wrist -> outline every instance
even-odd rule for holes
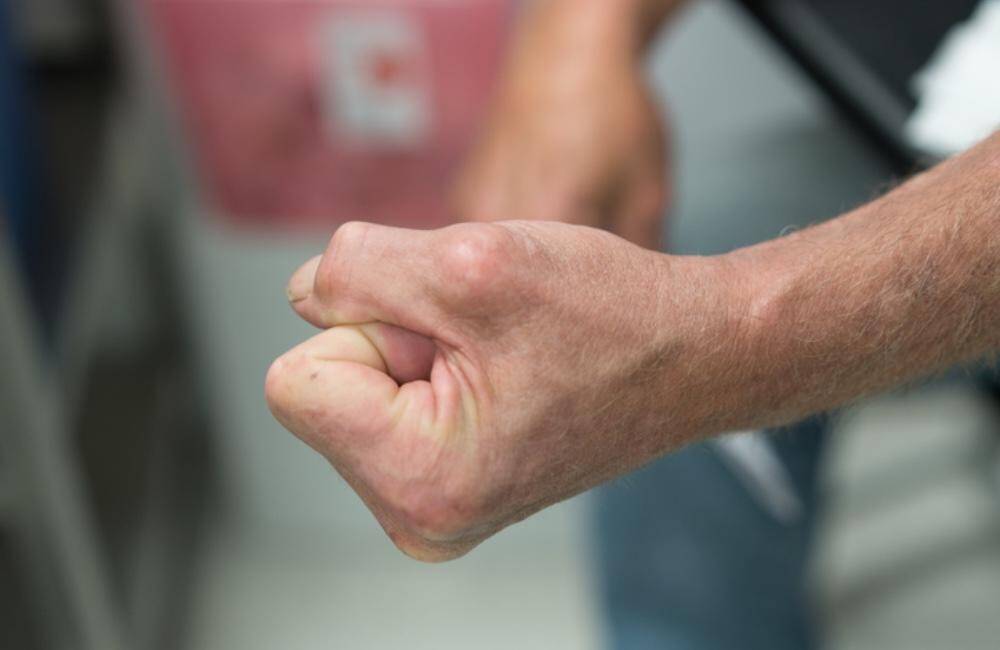
[[[661,361],[656,390],[662,433],[668,436],[659,452],[715,434],[751,426],[756,415],[754,389],[759,330],[752,322],[755,284],[746,274],[746,269],[730,256],[672,256],[659,254],[658,285],[655,312],[655,332],[650,338]]]

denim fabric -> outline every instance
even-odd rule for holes
[[[749,496],[743,485],[708,445],[693,446],[669,456],[636,473],[596,491],[596,555],[610,647],[616,650],[779,650],[815,647],[804,578],[817,507],[816,475],[826,429],[826,418],[815,418],[771,434],[776,448],[804,505],[804,517],[791,524],[780,523]]]

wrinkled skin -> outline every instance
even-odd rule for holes
[[[711,259],[672,258],[644,250],[599,230],[556,223],[508,222],[497,224],[464,224],[436,231],[410,231],[360,223],[346,224],[337,231],[324,255],[307,263],[293,276],[288,293],[298,314],[326,330],[278,359],[267,374],[266,395],[273,413],[289,429],[326,457],[364,500],[398,548],[417,559],[440,560],[456,557],[507,525],[683,443],[704,427],[693,389],[703,365],[726,355],[717,337],[704,336],[713,328],[726,329],[716,318],[733,299],[706,288],[736,285],[719,279],[727,271]],[[712,350],[698,350],[693,341],[712,341]]]

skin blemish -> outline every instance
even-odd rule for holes
[[[311,373],[309,377],[311,381],[315,381],[316,380],[318,376],[318,372],[315,371]]]

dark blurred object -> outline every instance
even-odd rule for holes
[[[118,82],[118,73],[110,46],[106,41],[95,41],[66,56],[40,55],[26,61],[26,76],[33,109],[32,131],[39,154],[39,165],[45,185],[43,212],[39,218],[41,259],[36,271],[39,276],[37,301],[47,328],[57,316],[56,311],[64,296],[65,282],[73,254],[72,247],[86,227],[86,208],[92,204],[101,185],[103,142],[106,136],[107,113]]]
[[[9,611],[21,613],[11,618],[1,617],[0,639],[17,639],[19,644],[40,640],[47,648],[120,649],[114,608],[99,547],[69,438],[61,420],[62,408],[38,334],[37,323],[27,302],[21,274],[13,260],[12,248],[4,230],[0,229],[0,464],[0,534],[4,539],[1,550],[11,554],[0,559],[0,563],[12,569],[13,579],[0,583],[1,601],[15,603]]]
[[[945,34],[955,24],[968,18],[980,0],[740,0],[742,4],[788,52],[901,174],[909,172],[919,165],[933,162],[907,142],[903,132],[905,122],[916,105],[910,84],[913,77],[928,61]]]
[[[0,196],[12,242],[22,266],[30,279],[37,298],[40,291],[40,265],[43,245],[41,223],[45,216],[42,203],[42,185],[39,173],[39,164],[28,93],[25,84],[24,58],[15,43],[16,33],[7,3],[0,6]]]
[[[210,447],[183,314],[177,304],[175,257],[162,230],[174,206],[161,202],[137,170],[157,155],[143,138],[150,128],[121,73],[108,3],[71,0],[24,0],[3,4],[0,114],[3,119],[3,197],[0,213],[0,647],[116,650],[177,647],[183,633],[202,508],[210,501]],[[15,267],[9,233],[17,235],[16,249],[28,263]],[[123,298],[123,285],[136,293]]]
[[[143,231],[133,244],[139,249],[134,259],[141,260],[131,271],[141,276],[152,318],[152,327],[130,345],[103,345],[92,352],[77,400],[79,406],[70,425],[77,434],[82,470],[94,509],[97,527],[109,558],[110,581],[122,608],[122,623],[127,631],[129,646],[149,650],[181,647],[186,628],[190,592],[198,573],[197,551],[205,512],[214,494],[210,473],[214,457],[202,396],[203,392],[193,367],[192,347],[181,306],[180,290],[161,234],[154,228]]]
[[[2,96],[5,128],[2,136],[4,195],[13,224],[14,239],[29,279],[30,296],[39,313],[47,336],[51,336],[61,301],[72,243],[83,229],[82,207],[92,202],[98,178],[107,104],[117,79],[103,5],[89,0],[68,3],[60,0],[44,0],[36,4],[27,2],[5,3],[0,10],[0,56],[3,60]]]
[[[17,561],[20,556],[16,551],[14,539],[9,532],[0,528],[0,585],[4,585],[0,590],[0,638],[4,643],[4,647],[15,648],[19,650],[37,650],[43,648],[39,622],[33,612],[30,603],[24,596],[28,591],[23,568]]]

